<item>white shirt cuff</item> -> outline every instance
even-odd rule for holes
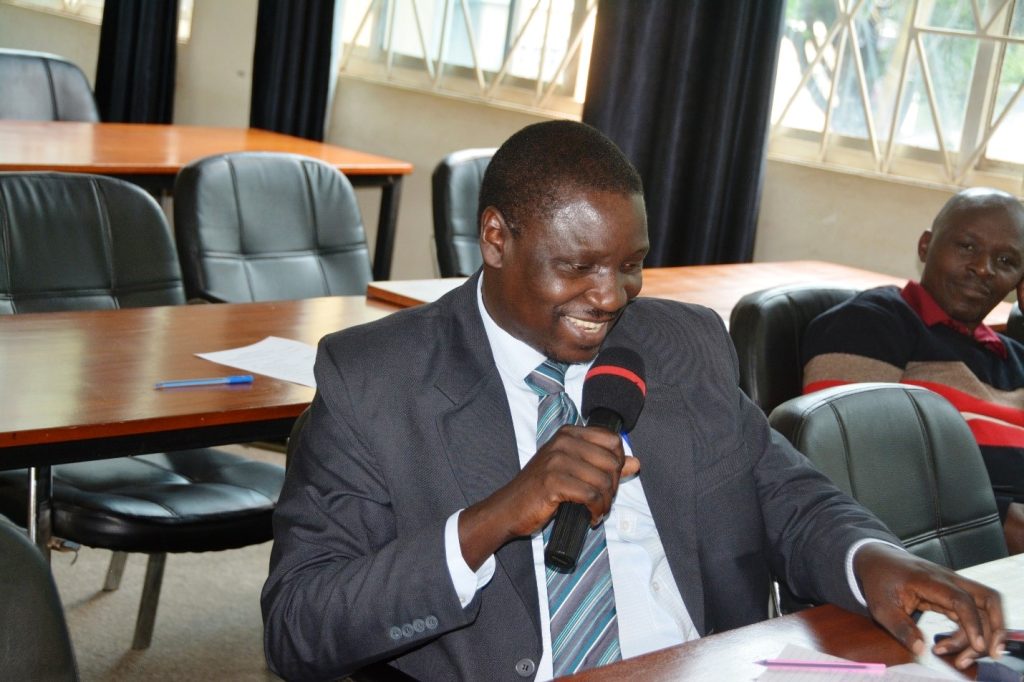
[[[886,541],[873,538],[866,538],[856,542],[847,550],[845,565],[846,571],[846,575],[851,592],[861,606],[866,607],[868,606],[856,579],[853,566],[855,553],[866,544],[877,543],[885,544],[902,550],[903,548]]]
[[[488,557],[477,571],[473,571],[466,562],[461,552],[461,546],[458,533],[458,520],[462,510],[460,510],[448,518],[445,528],[445,539],[446,561],[453,586],[462,606],[466,607],[473,599],[477,591],[487,585],[493,576],[496,563],[493,555]]]

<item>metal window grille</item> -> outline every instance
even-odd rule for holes
[[[436,93],[539,110],[549,110],[578,114],[585,90],[597,0],[346,0],[341,21],[343,47],[339,67],[340,74],[365,77]]]
[[[1011,179],[1019,192],[1024,184],[1024,4],[1022,0],[789,0],[781,45],[770,150],[827,164],[852,165],[887,175],[920,175],[944,184],[959,186],[979,183],[987,172]]]

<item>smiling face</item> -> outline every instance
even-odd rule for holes
[[[521,225],[509,225],[499,210],[488,206],[481,215],[481,245],[485,266],[483,296],[487,311],[502,328],[553,360],[570,363],[591,361],[627,303],[639,294],[642,284],[642,262],[649,248],[643,195],[593,190],[579,190],[568,194],[549,215],[528,215]]]
[[[919,240],[919,256],[925,265],[921,280],[922,285],[950,317],[973,329],[984,320],[985,316],[1019,284],[1024,276],[1024,211],[1014,202],[975,202],[941,212],[932,231],[926,231]]]

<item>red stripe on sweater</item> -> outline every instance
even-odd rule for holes
[[[804,395],[828,388],[848,384],[853,382],[837,380],[821,380],[819,381],[811,382],[803,388]]]
[[[979,445],[999,447],[1024,447],[1024,410],[998,405],[975,397],[942,384],[916,381],[901,382],[901,383],[923,387],[940,394],[956,407],[958,411],[988,416],[999,421],[975,418],[968,419],[967,423]],[[831,387],[853,383],[837,380],[822,380],[808,384],[804,389],[804,395]]]
[[[999,447],[1008,447],[1019,448],[1024,447],[1024,428],[999,422],[994,422],[982,419],[969,419],[968,424],[975,438],[979,445]]]
[[[961,412],[968,412],[988,416],[1009,424],[1024,427],[1024,410],[1019,408],[1001,405],[983,400],[977,397],[942,384],[922,381],[908,381],[907,384],[922,386],[940,394],[948,400]]]

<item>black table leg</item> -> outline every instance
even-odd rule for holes
[[[389,181],[381,187],[382,192],[373,263],[373,280],[385,280],[389,279],[396,232],[398,209],[400,199],[402,176],[390,176]]]

